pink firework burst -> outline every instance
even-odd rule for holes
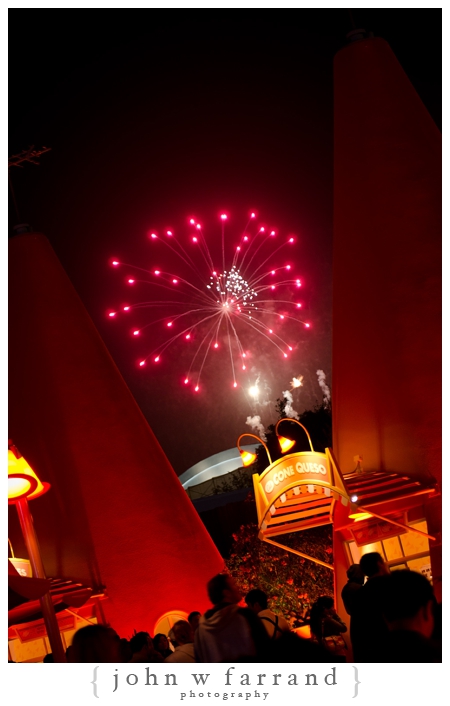
[[[107,314],[111,320],[117,319],[117,314],[146,309],[161,309],[165,314],[160,318],[147,319],[130,333],[139,339],[154,326],[164,327],[168,336],[154,348],[149,345],[148,353],[138,361],[138,366],[144,369],[147,362],[160,364],[177,342],[185,341],[194,346],[190,366],[182,381],[186,385],[191,383],[194,391],[199,393],[201,375],[210,352],[226,348],[230,363],[232,388],[238,388],[237,370],[246,371],[245,359],[251,355],[251,349],[247,345],[251,332],[270,342],[280,359],[285,360],[294,347],[283,337],[281,327],[284,320],[291,320],[308,329],[310,325],[289,312],[297,313],[302,304],[297,301],[301,280],[292,273],[294,266],[288,262],[274,267],[275,259],[291,248],[296,240],[291,236],[282,236],[266,226],[256,225],[256,214],[252,212],[244,229],[231,248],[231,254],[227,260],[227,247],[229,214],[220,213],[221,237],[212,238],[209,247],[201,224],[194,218],[188,219],[188,232],[185,240],[178,238],[173,229],[165,230],[161,235],[153,230],[148,235],[152,248],[161,242],[177,259],[180,271],[169,271],[158,266],[147,269],[114,259],[110,263],[115,268],[125,268],[127,272],[125,282],[136,290],[143,286],[151,288],[151,299],[125,305],[118,310],[110,310]],[[170,292],[170,298],[159,300],[153,295],[162,290]],[[211,245],[220,245],[222,251],[213,258]]]

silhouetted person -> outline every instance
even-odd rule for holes
[[[384,581],[390,574],[388,567],[378,552],[373,552],[363,555],[360,561],[361,568],[368,580],[355,595],[354,605],[352,609],[351,637],[355,662],[383,662],[383,648],[388,632],[386,623],[382,615],[380,602],[382,596]]]
[[[254,657],[262,657],[269,642],[266,630],[251,609],[239,607],[241,595],[232,577],[227,574],[218,574],[207,583],[207,592],[213,607],[202,615],[194,637],[195,653],[198,662],[232,662],[240,659],[252,661]]]
[[[125,638],[121,638],[119,642],[120,662],[126,663],[130,661],[132,657],[132,653],[129,641]]]
[[[170,648],[168,639],[166,635],[162,633],[158,633],[153,639],[153,643],[155,650],[161,654],[164,659],[169,656],[173,652]]]
[[[97,624],[81,628],[74,634],[72,642],[71,658],[71,662],[81,663],[98,662],[103,663],[120,662],[119,637],[113,629]]]
[[[408,570],[397,570],[390,575],[385,582],[381,605],[383,615],[389,628],[389,632],[384,648],[384,661],[397,663],[417,663],[440,662],[441,658],[439,647],[432,639],[435,625],[435,600],[432,587],[427,578],[419,573]]]
[[[276,639],[280,637],[284,631],[290,631],[290,625],[284,617],[276,614],[268,608],[268,599],[266,593],[260,589],[251,589],[246,595],[244,600],[247,605],[258,617],[262,621],[270,639]]]
[[[193,611],[189,614],[188,619],[188,621],[192,628],[195,633],[196,628],[197,629],[201,615],[202,614],[198,611]]]
[[[329,596],[320,596],[311,608],[310,625],[311,633],[315,640],[336,657],[343,658],[338,661],[346,661],[347,644],[341,634],[347,632],[347,625],[341,620],[334,607],[334,599]]]
[[[52,653],[47,653],[49,654],[46,654],[43,660],[43,663],[54,663],[54,658]]]
[[[132,655],[128,663],[140,663],[163,662],[163,657],[159,652],[155,650],[153,641],[148,632],[141,631],[135,634],[130,641],[130,647]]]
[[[165,658],[164,662],[196,662],[193,642],[194,632],[189,622],[182,620],[178,620],[169,631],[169,637],[175,650],[169,656]]]
[[[347,571],[347,576],[348,580],[341,592],[341,597],[346,611],[348,615],[352,615],[353,608],[355,601],[356,594],[363,585],[365,580],[365,576],[360,564],[352,564]]]
[[[285,631],[278,639],[270,641],[268,650],[264,659],[264,661],[271,663],[323,663],[336,662],[336,658],[318,643],[308,639],[302,638],[292,631]],[[252,661],[258,661],[255,657]]]

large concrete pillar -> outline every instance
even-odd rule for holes
[[[355,468],[354,455],[362,454],[364,469],[393,471],[420,479],[441,481],[441,138],[440,133],[387,43],[383,39],[369,38],[351,43],[335,56],[333,319],[333,447],[343,472]],[[434,533],[440,525],[440,504],[438,499],[427,507]],[[433,543],[432,558],[435,587],[440,583],[439,542]]]
[[[134,629],[152,631],[156,621],[163,613],[173,610],[204,610],[208,605],[205,588],[207,580],[223,568],[223,561],[103,343],[96,329],[44,235],[32,233],[10,239],[9,386],[10,404],[9,435],[40,477],[53,485],[48,493],[30,504],[42,550],[47,575],[81,580],[96,588],[106,587],[109,599],[105,606],[106,617],[121,636],[130,636]],[[10,532],[18,548],[21,544],[17,520],[13,512],[10,517]]]

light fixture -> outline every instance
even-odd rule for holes
[[[357,522],[373,517],[372,513],[366,512],[356,512],[349,515],[349,519],[353,519],[356,523]]]
[[[240,453],[242,461],[244,467],[250,466],[253,462],[254,463],[257,457],[256,453],[251,452],[240,446],[240,442],[243,437],[250,437],[256,439],[259,443],[263,445],[266,451],[269,460],[269,464],[272,465],[272,460],[267,446],[265,442],[259,437],[253,434],[249,433],[245,433],[240,435],[237,441],[237,447]]]
[[[295,441],[283,436],[278,436],[278,440],[282,453],[286,453],[288,451],[295,445]]]
[[[8,451],[8,504],[14,504],[23,499],[31,500],[42,495],[50,489],[50,484],[41,482],[37,475],[14,445],[10,444]]]
[[[33,520],[28,504],[28,500],[41,496],[50,489],[50,484],[41,482],[37,475],[12,442],[8,441],[8,503],[16,506],[19,520],[34,578],[41,579],[46,579],[45,573]],[[48,591],[39,598],[41,609],[48,637],[55,662],[67,662],[51,596]]]
[[[282,453],[285,453],[291,449],[295,444],[295,440],[293,440],[288,437],[282,436],[278,434],[278,429],[279,425],[283,422],[291,422],[295,423],[301,427],[305,432],[307,436],[309,443],[311,451],[314,452],[314,451],[310,436],[307,430],[300,422],[295,419],[289,418],[283,418],[278,421],[276,425],[275,430]]]

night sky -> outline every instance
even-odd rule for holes
[[[441,9],[352,9],[294,10],[247,10],[141,10],[91,13],[85,10],[15,10],[9,10],[9,155],[31,146],[52,148],[36,165],[10,170],[20,215],[9,199],[9,232],[17,222],[26,222],[47,236],[134,396],[178,474],[206,456],[234,446],[238,435],[251,429],[245,423],[247,415],[261,414],[265,426],[276,418],[273,404],[252,406],[246,391],[259,374],[265,402],[274,402],[287,389],[293,376],[303,375],[303,387],[294,391],[294,407],[299,413],[322,401],[316,371],[321,368],[331,386],[331,307],[333,148],[333,59],[354,24],[387,40],[438,126],[441,122]],[[164,331],[134,340],[129,331],[150,319],[144,310],[134,319],[109,319],[106,313],[126,302],[148,298],[126,288],[124,273],[109,266],[112,258],[147,267],[180,268],[147,238],[149,230],[171,228],[187,243],[187,219],[193,214],[202,224],[213,250],[220,239],[219,213],[229,212],[230,243],[235,243],[253,209],[260,214],[258,222],[276,228],[283,237],[296,234],[295,253],[276,262],[291,262],[302,281],[302,315],[312,328],[291,324],[288,331],[295,350],[286,362],[264,344],[250,337],[251,362],[236,391],[231,388],[230,364],[225,349],[210,355],[204,370],[201,395],[181,385],[190,360],[184,342],[175,345],[158,367],[139,368],[136,362],[152,349]]]

